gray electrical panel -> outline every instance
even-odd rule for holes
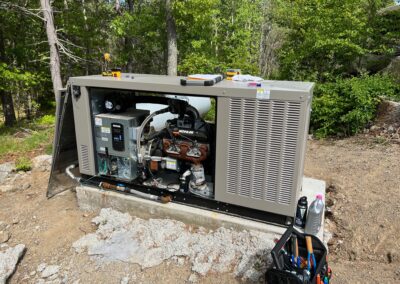
[[[149,113],[149,111],[137,109],[129,112],[117,114],[108,114],[110,113],[97,114],[94,119],[94,125],[96,152],[97,167],[99,175],[110,176],[125,180],[134,180],[137,176],[136,134],[137,128]]]

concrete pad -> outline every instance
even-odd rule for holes
[[[322,180],[320,180],[309,178],[304,177],[303,179],[303,183],[302,190],[300,194],[300,196],[306,196],[308,201],[308,205],[310,206],[311,202],[315,200],[316,199],[316,195],[320,193],[323,195],[323,201],[325,205],[326,184],[326,182]],[[323,235],[324,229],[324,220],[325,216],[324,215],[324,211],[322,221],[321,228],[317,235],[320,240],[324,241]],[[304,230],[300,230],[298,231],[304,232]]]
[[[104,190],[94,187],[85,186],[81,185],[76,188],[78,203],[79,207],[83,210],[95,211],[104,208],[111,208],[123,212],[127,212],[134,216],[145,219],[152,218],[169,218],[178,220],[188,224],[206,227],[212,229],[220,227],[232,228],[240,230],[256,230],[264,232],[279,234],[283,234],[286,228],[246,219],[221,213],[214,212],[181,204],[171,203],[164,204],[131,195],[122,194],[117,192]],[[320,180],[305,178],[303,180],[303,189],[300,196],[306,195],[310,203],[314,200],[317,193],[323,193],[325,196],[325,182]],[[322,227],[319,236],[322,240]]]

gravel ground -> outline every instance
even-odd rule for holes
[[[271,245],[253,233],[224,230],[209,231],[172,220],[143,220],[132,217],[123,226],[106,235],[104,240],[98,242],[100,249],[105,242],[119,240],[124,229],[130,231],[134,247],[139,250],[145,249],[137,240],[142,236],[154,243],[153,250],[155,257],[140,258],[139,263],[130,259],[132,251],[119,250],[125,258],[110,262],[108,252],[97,255],[90,254],[91,251],[99,252],[95,247],[83,241],[90,236],[98,238],[107,224],[103,224],[100,212],[83,212],[78,209],[75,193],[69,191],[47,200],[45,196],[48,174],[46,167],[16,177],[2,174],[3,183],[12,182],[14,186],[0,190],[0,220],[1,228],[0,241],[10,247],[23,243],[27,249],[8,283],[118,283],[186,283],[190,282],[205,283],[252,283],[251,277],[246,277],[246,270],[238,270],[238,263],[257,263],[243,261],[243,251],[250,245],[253,252],[247,253],[255,259],[262,259],[263,250]],[[329,244],[329,260],[334,273],[333,283],[400,283],[400,244],[396,233],[400,230],[400,169],[399,165],[400,145],[368,135],[360,135],[349,139],[326,141],[309,141],[305,166],[305,174],[310,177],[326,180],[329,186],[327,199],[328,211],[326,223],[334,235]],[[193,247],[183,247],[191,251],[178,255],[170,250],[177,245],[176,240],[183,237],[193,240]],[[197,262],[209,269],[205,277],[194,271]],[[152,223],[155,235],[144,229],[132,229],[132,224],[148,227]],[[169,246],[161,247],[158,239],[169,238]],[[216,263],[229,263],[226,272],[222,272]],[[204,254],[212,259],[196,260],[204,247]],[[196,241],[201,241],[201,248],[195,248]],[[225,253],[227,246],[231,248],[231,254]],[[179,234],[168,230],[171,225]],[[238,238],[244,238],[245,243],[237,242]],[[212,242],[216,242],[218,246],[210,248]],[[216,255],[224,255],[221,261]],[[225,243],[222,235],[228,237]],[[83,250],[77,253],[76,248]]]
[[[78,253],[86,249],[88,254],[101,263],[116,261],[135,263],[140,265],[142,269],[156,266],[167,260],[173,259],[178,263],[188,262],[193,273],[189,278],[198,278],[198,276],[205,276],[210,273],[222,273],[233,272],[235,276],[243,280],[250,280],[256,282],[262,282],[265,273],[272,260],[270,256],[270,251],[274,245],[273,239],[278,236],[254,231],[243,231],[239,232],[224,228],[220,228],[214,231],[200,227],[196,228],[175,220],[165,219],[153,219],[145,220],[138,218],[133,218],[128,214],[124,214],[111,209],[102,209],[99,215],[92,220],[98,227],[95,233],[85,235],[72,245]]]

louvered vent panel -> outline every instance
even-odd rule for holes
[[[89,154],[89,150],[87,145],[80,145],[81,158],[80,165],[81,169],[86,171],[90,171]]]
[[[229,119],[227,159],[226,192],[249,198],[284,204],[290,204],[294,186],[296,155],[301,107],[300,102],[292,102],[248,99],[230,98]]]

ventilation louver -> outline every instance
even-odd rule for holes
[[[280,101],[237,98],[229,98],[227,102],[227,112],[228,116],[226,136],[226,167],[224,177],[225,193],[219,198],[221,201],[234,202],[239,205],[249,203],[249,199],[253,200],[258,204],[274,203],[278,205],[290,205],[297,190],[296,158],[299,150],[301,108],[303,104],[299,101]]]

